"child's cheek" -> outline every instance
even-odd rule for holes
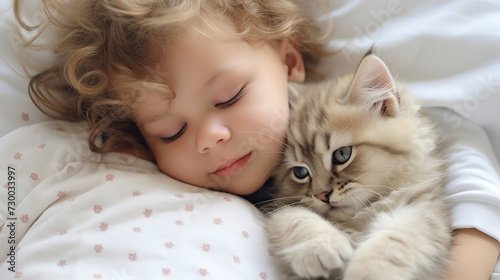
[[[270,120],[269,126],[271,130],[275,131],[281,134],[285,134],[286,131],[288,126],[289,118],[289,110],[287,105],[286,107],[278,108],[273,108],[273,112],[272,117]]]

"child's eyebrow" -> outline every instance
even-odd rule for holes
[[[225,75],[229,72],[229,70],[228,68],[224,68],[220,70],[219,70],[213,75],[209,78],[205,84],[205,87],[209,87],[215,83],[221,77]]]
[[[155,115],[151,117],[146,118],[145,121],[143,121],[141,125],[144,127],[146,124],[150,124],[155,122],[159,120],[163,115],[166,115],[163,113],[161,114]]]
[[[152,113],[143,117],[137,116],[136,123],[136,124],[141,126],[142,127],[146,127],[144,126],[150,125],[156,122],[161,120],[169,114],[170,110],[164,110],[160,111],[162,112]]]

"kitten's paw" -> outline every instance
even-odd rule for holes
[[[330,276],[342,274],[345,268],[345,262],[353,255],[353,249],[347,238],[341,235],[338,235],[334,237],[330,236],[326,237],[321,237],[309,240],[286,249],[281,252],[284,261],[290,265],[295,274],[302,278],[315,278],[322,277],[327,278]]]
[[[347,267],[344,276],[343,280],[397,280],[408,279],[408,275],[410,275],[406,269],[398,267],[398,264],[389,263],[385,260],[369,259],[371,260],[366,259],[363,261],[357,259],[351,261]]]

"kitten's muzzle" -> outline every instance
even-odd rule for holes
[[[316,198],[328,204],[329,204],[329,200],[330,196],[333,192],[333,190],[332,190],[328,192],[325,192],[315,195]]]

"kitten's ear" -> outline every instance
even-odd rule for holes
[[[355,104],[365,105],[378,110],[382,116],[393,117],[399,109],[399,94],[397,90],[395,82],[384,62],[379,57],[369,52],[362,60],[357,70],[346,98],[348,103]]]

